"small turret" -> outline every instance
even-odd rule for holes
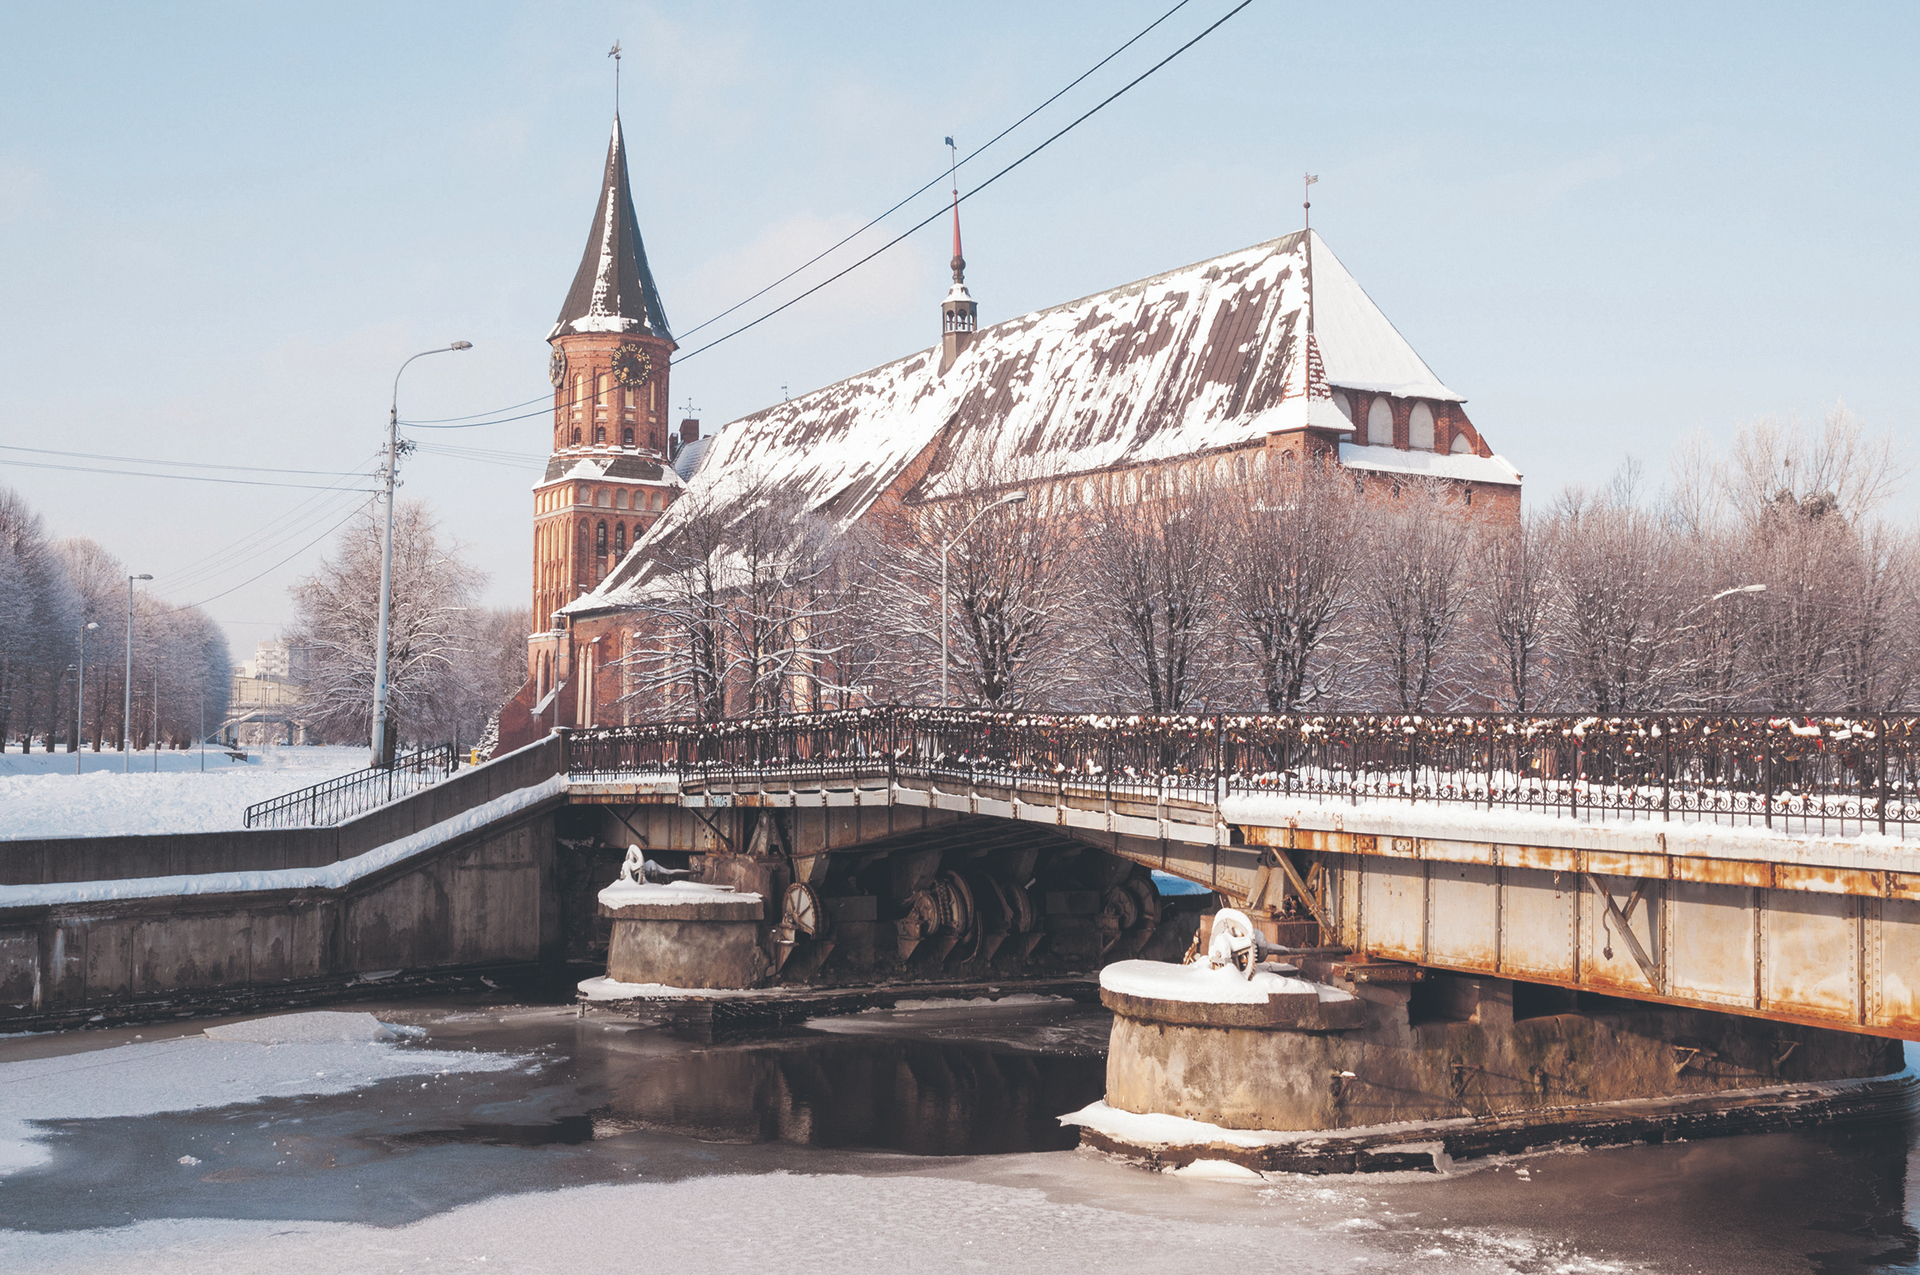
[[[950,264],[953,282],[949,292],[942,303],[943,340],[940,373],[944,373],[973,341],[977,328],[977,305],[966,288],[964,280],[965,261],[962,250],[956,181],[953,190],[953,254]],[[952,148],[953,140],[947,137],[946,142]]]

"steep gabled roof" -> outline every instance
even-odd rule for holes
[[[914,496],[937,499],[959,491],[958,466],[979,453],[1011,461],[1023,482],[1179,457],[1258,441],[1271,432],[1308,426],[1348,434],[1353,426],[1333,403],[1332,386],[1451,402],[1464,401],[1434,375],[1313,231],[1303,231],[983,329],[943,376],[937,349],[918,353],[742,418],[715,436],[689,487],[726,499],[727,487],[749,472],[803,495],[809,508],[850,524],[934,441],[943,440]],[[623,604],[641,575],[642,547],[674,533],[677,522],[672,506],[623,564],[571,609],[587,611]]]
[[[620,121],[615,117],[602,186],[585,253],[549,339],[573,333],[644,333],[672,340],[657,289],[649,268],[632,201]]]

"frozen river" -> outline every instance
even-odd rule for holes
[[[1442,1175],[1218,1180],[1152,1174],[1073,1147],[1054,1119],[1101,1094],[1106,1013],[1067,1002],[869,1013],[777,1034],[699,1042],[612,1016],[509,1001],[490,1000],[372,1006],[395,1034],[341,1014],[341,1038],[256,1021],[199,1035],[205,1024],[0,1039],[0,1270],[86,1271],[691,1271],[1157,1271],[1705,1272],[1911,1270],[1920,1268],[1909,1171],[1915,1121],[1485,1162]]]

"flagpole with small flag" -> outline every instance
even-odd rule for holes
[[[1319,180],[1318,175],[1304,174],[1303,195],[1304,229],[1310,229],[1310,187]]]

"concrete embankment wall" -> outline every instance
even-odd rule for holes
[[[520,805],[507,816],[442,840],[333,888],[225,889],[127,898],[110,889],[90,889],[91,901],[0,905],[0,1027],[9,1019],[215,989],[255,988],[395,969],[426,969],[537,960],[560,944],[553,821],[564,792]],[[486,804],[545,783],[562,765],[559,739],[548,738],[337,827],[167,836],[56,839],[0,843],[0,886],[38,886],[222,873],[263,873],[324,867],[402,840]]]

